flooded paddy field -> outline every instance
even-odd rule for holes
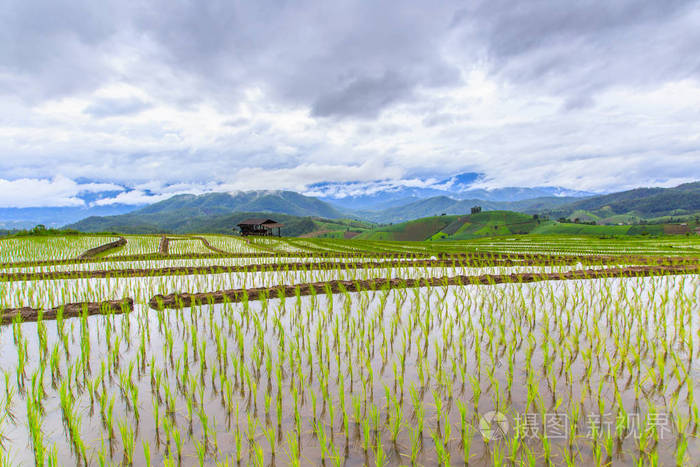
[[[0,449],[3,465],[418,465],[573,465],[636,464],[691,465],[700,455],[700,362],[700,279],[696,270],[666,276],[604,278],[482,285],[359,287],[359,291],[334,293],[320,289],[308,296],[276,297],[274,286],[328,281],[468,275],[601,270],[611,266],[582,260],[580,264],[553,266],[419,266],[336,268],[135,277],[2,281],[2,309],[20,305],[45,308],[75,301],[97,301],[129,297],[135,301],[131,312],[28,322],[15,320],[0,327]],[[156,293],[199,292],[269,286],[270,298],[173,309],[150,308],[148,299]],[[83,271],[88,263],[60,266]],[[162,262],[211,260],[162,258]],[[216,258],[237,266],[237,258]]]

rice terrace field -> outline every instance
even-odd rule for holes
[[[0,465],[566,465],[698,465],[700,449],[700,238],[679,236],[614,239],[567,236],[492,237],[473,240],[407,242],[366,239],[263,238],[253,239],[222,235],[69,235],[0,238]]]

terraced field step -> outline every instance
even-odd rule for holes
[[[18,319],[22,322],[37,321],[40,317],[44,320],[55,320],[59,315],[65,318],[77,317],[101,314],[117,314],[129,312],[133,310],[133,298],[125,298],[125,299],[96,302],[84,302],[70,303],[62,305],[46,310],[28,307],[16,308],[11,308],[0,311],[0,325],[9,324]]]
[[[302,270],[336,270],[405,267],[453,267],[518,266],[527,265],[531,262],[517,262],[506,260],[487,263],[483,262],[464,263],[447,260],[390,260],[386,261],[342,262],[337,261],[323,262],[299,262],[250,264],[238,266],[221,265],[128,269],[98,270],[51,271],[6,273],[0,272],[0,281],[10,282],[15,281],[48,280],[92,278],[106,278],[159,276],[176,275],[263,272],[276,272]]]
[[[340,280],[270,287],[225,290],[192,294],[186,293],[153,296],[148,304],[154,309],[181,308],[205,304],[213,304],[259,300],[264,297],[268,298],[304,296],[326,291],[333,293],[356,292],[364,290],[377,290],[385,288],[409,288],[433,286],[468,285],[492,285],[504,283],[527,283],[556,280],[580,280],[623,277],[625,278],[664,275],[691,274],[700,272],[697,264],[693,265],[649,266],[623,267],[619,268],[578,270],[556,273],[523,273],[504,275],[489,274],[477,276],[448,276],[436,278],[402,279],[375,279],[356,281],[344,281]]]
[[[19,281],[100,278],[143,277],[179,275],[240,273],[298,271],[303,270],[335,270],[410,267],[458,267],[462,268],[531,266],[569,266],[578,264],[577,259],[565,258],[549,258],[545,260],[525,259],[520,260],[502,259],[483,260],[479,258],[443,258],[441,259],[418,259],[414,260],[402,259],[379,261],[342,262],[338,261],[269,263],[251,264],[236,266],[226,265],[182,266],[93,270],[42,271],[34,272],[0,272],[0,281],[10,282]],[[585,266],[620,264],[620,258],[601,258],[596,262],[587,261]],[[637,265],[656,264],[654,259],[639,258]],[[700,266],[696,260],[687,262],[672,262],[666,265],[680,265],[684,264]],[[630,265],[626,260],[623,264]]]
[[[462,285],[494,285],[504,283],[527,283],[556,280],[579,280],[609,278],[626,278],[700,273],[700,269],[697,264],[691,265],[650,266],[640,266],[619,268],[578,270],[555,273],[522,273],[506,275],[491,274],[476,276],[453,276],[434,278],[406,279],[375,279],[355,281],[340,280],[271,287],[226,290],[193,294],[177,293],[166,295],[156,295],[149,300],[149,304],[153,309],[182,308],[205,304],[213,304],[229,302],[253,301],[265,298],[306,296],[318,293],[338,293],[400,288],[431,287]],[[21,321],[54,320],[59,316],[66,318],[103,314],[120,314],[132,311],[134,306],[133,298],[95,302],[83,302],[69,303],[48,309],[25,307],[0,310],[0,325],[5,325],[17,320]]]
[[[330,252],[321,254],[317,253],[277,252],[259,253],[214,253],[198,254],[194,253],[184,254],[168,254],[166,258],[170,260],[183,259],[205,259],[228,258],[304,258],[316,260],[326,258],[398,258],[402,259],[409,258],[427,258],[431,257],[442,258],[448,258],[464,256],[470,257],[475,255],[446,255],[416,254],[405,254],[397,253],[393,254],[368,252],[346,253],[336,253]],[[8,262],[0,263],[0,269],[20,267],[62,265],[101,262],[117,262],[132,261],[161,260],[165,257],[159,253],[141,255],[109,256],[97,258],[73,258],[58,260],[30,261]],[[482,257],[482,255],[475,256]]]
[[[695,257],[682,257],[627,255],[559,255],[517,253],[472,252],[423,254],[415,253],[386,253],[364,252],[351,253],[339,252],[309,253],[288,252],[264,253],[243,253],[171,254],[167,255],[167,259],[171,260],[231,258],[303,258],[315,260],[322,260],[326,258],[353,258],[412,259],[439,259],[449,261],[456,261],[470,259],[479,259],[492,261],[501,260],[516,260],[546,262],[550,264],[575,264],[579,262],[586,264],[656,264],[660,265],[679,264],[699,264],[700,260]],[[165,257],[159,253],[142,255],[112,256],[96,258],[76,258],[57,260],[11,262],[0,263],[0,269],[35,266],[45,266],[103,262],[114,262],[160,260]]]
[[[93,258],[100,254],[119,247],[126,245],[127,241],[124,237],[120,237],[118,240],[101,245],[87,250],[80,255],[77,259],[82,259]]]

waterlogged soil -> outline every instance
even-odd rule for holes
[[[281,285],[272,289],[265,287],[198,293],[176,293],[165,296],[159,295],[152,298],[149,303],[153,308],[164,307],[172,308],[207,303],[223,303],[230,301],[258,300],[262,297],[278,296],[293,297],[299,295],[312,295],[324,290],[329,290],[333,293],[396,288],[407,288],[429,286],[473,284],[490,285],[505,283],[524,283],[557,280],[573,280],[622,277],[696,273],[696,267],[676,266],[638,266],[621,268],[576,270],[555,272],[542,271],[537,273],[519,271],[511,274],[484,274],[477,276],[452,276],[399,279],[399,278],[388,279],[382,278],[366,280],[344,281],[340,280],[299,284]]]
[[[546,264],[557,265],[583,263],[588,264],[642,264],[653,265],[698,264],[698,257],[686,256],[600,255],[560,255],[529,253],[464,252],[438,253],[410,251],[403,253],[398,251],[376,252],[358,250],[348,251],[267,251],[233,253],[214,252],[206,253],[163,253],[120,255],[109,256],[98,258],[71,258],[0,262],[0,269],[11,270],[34,267],[49,267],[61,265],[98,264],[105,262],[129,262],[171,260],[192,260],[241,259],[245,258],[261,260],[267,258],[269,263],[282,258],[298,258],[298,261],[310,261],[321,260],[326,261],[370,258],[374,260],[399,259],[438,259],[458,262],[473,261],[490,262],[511,261],[532,264]]]
[[[93,271],[115,271],[133,269],[186,268],[204,268],[208,267],[239,268],[249,265],[258,265],[263,264],[283,268],[287,264],[297,263],[303,266],[319,262],[328,263],[344,262],[349,263],[348,258],[343,257],[331,258],[323,258],[311,257],[307,258],[291,257],[281,257],[272,259],[268,257],[232,257],[210,258],[194,258],[174,259],[161,257],[146,260],[132,261],[118,261],[84,262],[73,264],[56,264],[14,267],[4,269],[0,269],[0,274],[35,273],[52,273],[60,271],[72,272]],[[362,262],[375,262],[410,261],[410,259],[382,258],[369,258],[356,258],[353,263]]]
[[[55,307],[64,303],[112,300],[129,297],[140,303],[148,303],[153,296],[159,294],[164,295],[186,291],[193,293],[206,293],[214,291],[247,288],[273,287],[339,280],[362,281],[373,279],[414,279],[451,276],[476,276],[486,274],[539,273],[559,273],[572,270],[574,266],[540,267],[524,266],[477,268],[445,266],[441,267],[416,267],[412,264],[407,266],[348,269],[337,268],[316,270],[312,268],[256,272],[229,272],[214,274],[177,274],[141,277],[115,277],[14,281],[2,283],[4,295],[0,297],[0,309],[21,307],[46,308]]]
[[[55,266],[51,268],[34,267],[22,270],[0,271],[0,279],[5,281],[54,279],[69,278],[93,278],[139,276],[152,276],[178,274],[210,274],[226,272],[231,273],[269,271],[304,270],[345,269],[356,269],[411,266],[420,267],[468,267],[472,268],[501,266],[546,266],[533,260],[502,260],[488,263],[472,262],[459,262],[435,259],[408,259],[400,260],[390,259],[346,262],[339,259],[332,261],[309,261],[305,262],[291,261],[287,262],[238,264],[232,265],[223,261],[210,264],[194,264],[190,266],[178,265],[159,267],[161,263],[154,264],[150,267],[140,268],[116,268],[114,264],[102,263],[110,267],[103,269],[77,269]],[[129,263],[115,263],[121,265],[129,265]],[[580,263],[576,266],[582,267]]]
[[[124,237],[120,237],[118,240],[97,246],[98,247],[91,248],[82,253],[78,258],[81,259],[91,258],[95,257],[100,254],[119,247],[126,245],[127,241]]]
[[[338,455],[340,465],[407,464],[436,465],[448,457],[452,464],[492,465],[497,460],[565,464],[567,455],[574,465],[593,465],[598,462],[690,464],[700,455],[697,412],[700,375],[700,281],[696,275],[516,284],[445,286],[314,296],[206,306],[174,311],[155,311],[139,304],[126,314],[0,327],[0,367],[7,375],[1,393],[13,395],[0,409],[12,415],[2,418],[3,460],[20,465],[34,464],[37,443],[54,452],[58,465],[97,464],[101,461],[146,465],[145,448],[153,465],[162,465],[167,457],[191,465],[241,460],[245,464],[288,464],[299,446],[301,464],[317,465]],[[26,397],[38,393],[42,361],[45,365],[38,437],[29,435]],[[502,415],[503,438],[480,421],[495,410]],[[617,434],[614,418],[622,409],[630,423]],[[28,358],[18,376],[19,351]],[[519,440],[515,437],[517,421],[525,422]],[[551,420],[564,421],[563,430]]]
[[[71,278],[94,278],[128,276],[150,276],[180,274],[209,274],[227,272],[231,273],[269,271],[283,271],[291,269],[310,269],[317,270],[335,268],[348,269],[353,268],[357,269],[383,267],[389,266],[396,267],[411,265],[427,267],[439,267],[452,266],[452,262],[433,260],[387,260],[381,261],[354,262],[350,263],[338,261],[324,262],[301,262],[252,264],[236,266],[217,264],[206,266],[183,266],[144,268],[138,268],[99,270],[73,270],[0,273],[0,280],[12,281],[19,280],[33,280]],[[508,266],[514,263],[508,261]]]
[[[357,252],[315,253],[307,252],[266,251],[235,253],[190,253],[174,254],[170,253],[166,255],[159,253],[138,254],[106,256],[98,258],[70,258],[0,262],[0,269],[13,269],[33,267],[51,267],[60,265],[99,264],[106,262],[129,262],[175,260],[196,260],[243,259],[261,260],[265,259],[269,262],[276,261],[281,258],[294,258],[298,261],[309,261],[320,260],[331,261],[340,258],[346,260],[350,258],[372,258],[378,260],[389,258],[398,259],[423,258],[432,257],[428,253],[419,255],[410,254],[402,254],[394,252],[388,253],[375,253],[357,250]],[[483,258],[487,256],[459,255],[450,255],[444,257],[457,259],[474,257]]]
[[[64,318],[87,316],[100,314],[130,313],[133,309],[133,301],[130,297],[124,299],[99,302],[91,302],[69,303],[45,310],[28,307],[4,309],[0,314],[0,324],[8,324],[19,319],[19,322],[36,321],[41,319],[46,320],[52,320]]]

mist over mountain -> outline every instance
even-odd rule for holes
[[[477,199],[498,202],[511,202],[544,197],[585,197],[595,195],[594,193],[550,186],[538,187],[508,187],[488,189],[479,187],[484,178],[483,174],[469,172],[438,180],[422,179],[394,181],[354,182],[328,182],[309,185],[305,194],[319,198],[341,208],[356,210],[370,210],[374,211],[387,209],[434,197],[448,197],[458,200]]]
[[[343,214],[325,202],[290,191],[257,190],[257,191],[226,193],[209,193],[200,195],[182,194],[141,208],[129,213],[115,216],[93,216],[67,226],[73,229],[90,232],[101,231],[119,231],[127,233],[152,233],[169,232],[184,233],[213,231],[220,232],[230,232],[242,218],[241,212],[256,218],[262,213],[282,219],[286,223],[297,222],[302,218],[341,218]]]
[[[363,213],[367,211],[377,212],[403,206],[434,197],[447,197],[457,200],[476,199],[497,202],[512,202],[536,198],[557,197],[581,197],[593,194],[560,187],[513,187],[489,189],[479,188],[484,178],[483,174],[468,172],[445,178],[424,178],[362,182],[327,182],[311,184],[302,193],[278,190],[262,190],[227,192],[209,192],[203,199],[187,192],[187,187],[171,192],[179,187],[165,187],[165,192],[116,186],[122,189],[99,192],[78,192],[71,198],[72,206],[50,206],[50,200],[40,207],[16,207],[0,208],[0,228],[28,228],[40,223],[50,227],[59,227],[92,216],[111,216],[129,213],[145,207],[146,213],[185,208],[195,208],[195,215],[240,211],[251,212],[279,212],[301,216],[309,215],[336,218],[342,215],[367,218]],[[507,205],[494,205],[501,209],[507,209]]]
[[[92,216],[109,216],[122,214],[130,212],[138,208],[138,206],[115,204],[114,205],[98,206],[60,207],[41,207],[19,208],[0,208],[0,228],[7,229],[21,229],[30,228],[38,224],[42,224],[48,227],[56,228]]]
[[[137,210],[132,214],[145,215],[153,215],[166,212],[178,211],[185,215],[195,216],[200,215],[212,215],[235,212],[263,212],[280,213],[298,216],[314,216],[330,218],[342,217],[342,213],[323,201],[291,191],[271,190],[257,190],[255,191],[224,193],[209,193],[200,195],[182,194]]]
[[[700,182],[692,182],[669,188],[640,188],[573,201],[555,208],[541,210],[554,218],[563,217],[578,218],[596,221],[600,223],[630,223],[653,218],[677,216],[686,216],[700,213]]]
[[[11,208],[0,208],[0,229],[28,228],[42,223],[49,227],[71,226],[80,229],[89,224],[92,231],[98,223],[105,231],[127,226],[129,221],[156,230],[177,224],[184,219],[198,219],[193,228],[203,223],[203,219],[243,212],[276,213],[292,216],[333,219],[346,218],[381,223],[393,223],[442,214],[462,214],[470,212],[472,206],[481,206],[483,210],[502,210],[546,214],[553,218],[568,217],[603,223],[636,222],[657,217],[690,214],[700,211],[700,182],[688,183],[672,188],[642,188],[601,195],[559,187],[529,187],[481,188],[483,177],[477,173],[465,173],[442,179],[419,179],[392,181],[325,183],[310,185],[304,194],[280,190],[262,190],[169,195],[148,193],[140,197],[131,196],[131,204],[118,203],[118,198],[88,193],[80,196],[83,206]],[[80,221],[89,218],[90,222],[86,224]]]

